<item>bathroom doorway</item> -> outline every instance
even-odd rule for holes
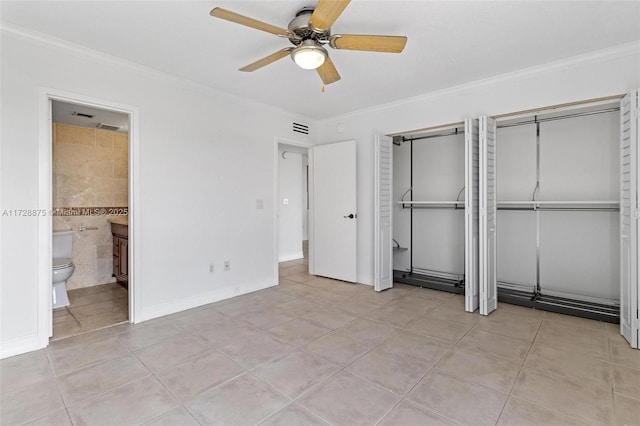
[[[41,240],[40,306],[46,319],[39,323],[39,339],[56,340],[125,322],[134,322],[136,309],[135,282],[136,236],[134,218],[137,181],[137,108],[130,107],[76,95],[50,91],[42,94],[41,114],[41,168],[42,172],[40,202],[50,214],[41,222],[40,233]]]
[[[275,209],[276,213],[276,277],[282,276],[282,266],[295,266],[308,272],[309,247],[309,146],[294,142],[279,139],[276,145],[276,189]]]

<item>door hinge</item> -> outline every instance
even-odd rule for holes
[[[634,212],[634,218],[636,219],[640,219],[640,209],[635,209]]]

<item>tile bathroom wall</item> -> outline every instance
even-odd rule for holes
[[[128,203],[128,135],[124,133],[53,123],[53,208],[86,207],[126,207]],[[74,230],[73,251],[73,261],[76,268],[74,273],[67,283],[68,290],[113,282],[112,271],[112,238],[107,216],[53,216],[53,230]],[[96,230],[77,231],[80,226],[99,228]]]

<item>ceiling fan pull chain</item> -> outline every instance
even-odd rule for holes
[[[323,84],[321,88],[321,92],[323,92],[324,94],[325,90],[325,85]]]

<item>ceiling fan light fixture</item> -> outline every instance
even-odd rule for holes
[[[291,52],[291,56],[294,62],[303,69],[311,70],[320,67],[325,61],[328,55],[327,50],[312,40],[305,40]]]

